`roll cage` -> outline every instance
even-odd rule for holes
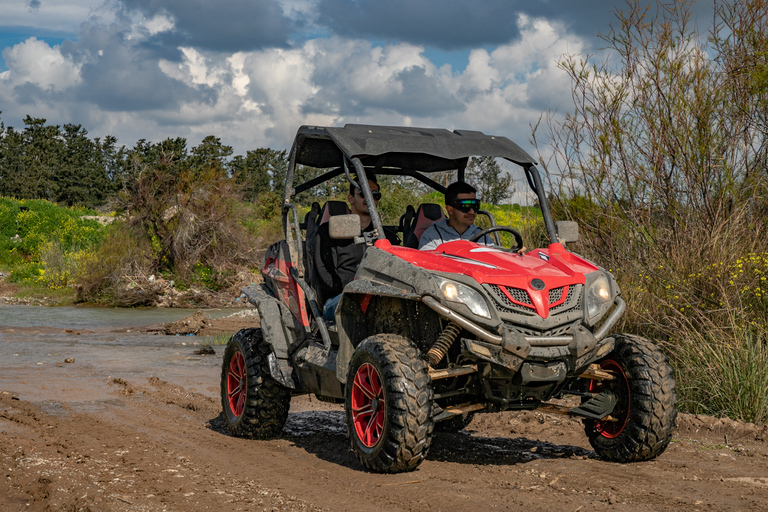
[[[300,126],[291,149],[283,197],[282,220],[286,241],[292,241],[289,212],[293,213],[293,230],[300,234],[298,216],[295,206],[290,202],[293,196],[343,174],[348,182],[353,183],[351,168],[360,179],[360,187],[369,207],[375,238],[385,238],[383,225],[367,180],[368,171],[378,175],[409,176],[440,192],[445,193],[445,188],[424,174],[456,170],[460,181],[464,180],[465,171],[470,157],[500,157],[523,167],[528,184],[538,199],[550,242],[557,243],[557,235],[535,160],[516,144],[506,137],[486,135],[477,131],[347,124],[343,127]],[[331,170],[294,187],[293,183],[297,164]]]

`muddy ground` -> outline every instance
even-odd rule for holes
[[[768,510],[768,446],[764,427],[705,417],[681,415],[675,439],[663,455],[652,462],[621,465],[601,461],[589,447],[579,421],[537,412],[506,413],[477,416],[467,429],[457,434],[436,434],[427,460],[412,474],[382,475],[365,472],[349,448],[342,408],[307,397],[295,397],[284,433],[277,440],[259,441],[234,438],[224,430],[218,396],[222,347],[214,347],[214,354],[200,353],[199,338],[162,335],[153,327],[82,332],[58,328],[0,326],[0,511],[172,511],[223,510],[436,511],[503,510],[614,511]],[[218,322],[217,329],[224,330],[229,320],[234,330],[242,326],[242,316]]]

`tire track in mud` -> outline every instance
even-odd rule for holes
[[[0,510],[218,510],[225,504],[228,510],[322,510],[299,499],[207,464],[192,460],[188,455],[174,450],[173,434],[155,427],[156,417],[134,424],[126,421],[124,405],[105,411],[104,417],[67,411],[59,415],[47,414],[34,405],[0,393],[0,466],[3,478],[0,484]],[[206,417],[217,411],[213,399],[192,393],[157,379],[151,379],[148,387],[134,386],[121,379],[114,379],[119,393],[133,400],[147,402],[153,410],[161,403]],[[195,427],[174,429],[182,435]],[[205,432],[205,425],[197,419],[198,429]],[[166,410],[165,419],[175,414]]]
[[[768,461],[764,427],[706,417],[681,415],[679,430],[668,451],[654,462],[621,465],[602,462],[588,447],[580,421],[536,412],[478,415],[462,433],[436,435],[427,460],[413,474],[381,475],[365,472],[348,447],[343,409],[305,397],[295,397],[283,436],[264,442],[231,437],[224,428],[218,400],[154,377],[136,380],[110,379],[111,398],[83,411],[65,404],[33,404],[0,392],[0,510],[234,510],[379,510],[438,511],[546,509],[603,511],[628,510],[768,510],[765,468]]]

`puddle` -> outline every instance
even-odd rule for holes
[[[148,378],[155,377],[188,388],[194,388],[215,398],[218,394],[207,390],[218,388],[223,347],[216,347],[216,355],[202,356],[194,353],[197,345],[206,341],[203,337],[187,337],[167,336],[136,331],[145,326],[171,322],[192,314],[196,310],[166,309],[142,309],[14,306],[0,306],[0,391],[11,392],[22,399],[37,403],[48,400],[81,406],[110,398],[115,390],[109,383],[112,378],[121,378],[136,386],[146,386]],[[234,311],[214,310],[211,315],[226,316]]]

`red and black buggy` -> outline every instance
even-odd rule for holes
[[[344,403],[351,447],[363,465],[372,471],[392,473],[414,470],[427,455],[434,430],[457,431],[465,427],[476,413],[540,409],[581,417],[591,445],[603,459],[620,462],[645,461],[660,455],[670,442],[677,415],[674,377],[665,355],[648,339],[611,332],[626,307],[612,273],[564,248],[579,237],[575,222],[553,222],[535,161],[511,140],[474,131],[347,125],[343,127],[301,126],[291,149],[282,212],[284,239],[269,248],[262,271],[265,283],[242,290],[259,311],[261,327],[242,330],[230,339],[223,358],[221,393],[225,421],[229,431],[238,436],[264,438],[279,435],[286,421],[291,396],[311,393],[324,400]],[[521,167],[541,209],[549,241],[548,246],[518,254],[524,242],[516,229],[493,225],[472,239],[445,243],[430,251],[417,251],[418,238],[427,226],[443,217],[439,205],[423,205],[405,212],[397,229],[405,243],[398,247],[388,242],[366,178],[369,174],[409,176],[441,192],[445,188],[428,176],[437,171],[456,171],[461,181],[470,156],[503,158]],[[328,221],[331,237],[352,239],[367,248],[354,280],[345,287],[333,322],[325,322],[313,280],[311,240],[320,225]],[[348,214],[344,203],[330,201],[322,207],[316,204],[301,223],[292,196],[342,174],[351,183],[356,173],[371,214],[374,231],[361,233],[359,216]],[[474,242],[489,233],[510,231],[515,247],[487,246]],[[302,184],[293,184],[297,164],[325,170],[320,176]],[[581,398],[570,408],[550,402],[567,394]]]

